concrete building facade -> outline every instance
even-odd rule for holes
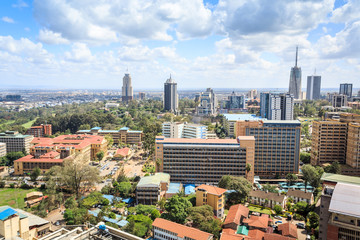
[[[360,169],[360,123],[349,123],[348,127],[347,138],[347,143],[346,160],[346,164],[352,167],[353,168]]]
[[[328,95],[328,100],[331,104],[332,107],[337,108],[346,107],[347,105],[348,98],[347,95],[341,94],[333,93]]]
[[[207,87],[206,92],[199,93],[196,97],[196,102],[200,102],[199,103],[196,107],[196,114],[201,116],[212,115],[216,115],[218,103],[217,100],[216,95],[213,90],[214,89],[208,88]]]
[[[214,215],[218,218],[222,219],[224,217],[225,199],[225,193],[227,189],[220,188],[213,186],[203,184],[203,185],[198,186],[196,189],[196,206],[208,205],[212,207],[214,212]]]
[[[129,101],[133,100],[133,93],[132,82],[131,77],[129,73],[125,73],[125,76],[123,78],[122,95],[122,101],[126,102]]]
[[[39,137],[50,136],[52,135],[52,125],[50,124],[42,124],[39,126],[33,126],[28,129],[26,133],[27,135],[31,135],[35,137]]]
[[[1,141],[0,146],[0,157],[2,157],[6,156],[7,153],[6,148],[6,143],[2,143]]]
[[[352,94],[353,84],[349,83],[343,83],[345,84],[340,84],[339,93],[340,94],[346,95],[348,99],[351,99],[352,98]]]
[[[158,172],[159,173],[155,173],[155,175],[151,176],[146,176],[140,179],[139,183],[137,184],[136,191],[136,203],[138,204],[153,205],[160,201],[162,197],[164,197],[169,186],[170,182],[170,175],[166,173]]]
[[[25,135],[17,133],[19,132],[13,131],[7,131],[4,133],[0,133],[0,142],[5,143],[6,143],[6,149],[7,153],[12,152],[19,152],[26,151],[28,154],[30,149],[30,144],[34,137],[30,135]]]
[[[115,144],[123,143],[124,144],[136,144],[136,145],[140,144],[143,140],[143,131],[131,130],[127,127],[123,127],[118,130],[103,130],[99,127],[95,127],[89,130],[81,130],[77,131],[77,135],[78,134],[97,135],[105,137],[105,136],[110,135],[113,139]]]
[[[169,173],[173,181],[177,182],[186,183],[217,185],[223,175],[241,176],[245,177],[251,182],[253,182],[254,174],[252,166],[250,172],[246,172],[246,164],[254,165],[255,138],[251,136],[243,136],[236,139],[175,139],[165,138],[162,136],[157,136],[155,142],[155,157],[157,165],[157,171],[162,172]]]
[[[312,75],[307,77],[307,84],[306,99],[309,100],[317,100],[321,98],[320,92],[321,88],[321,76],[316,76]]]
[[[294,96],[295,99],[301,99],[301,86],[302,88],[301,80],[302,76],[301,75],[301,68],[297,66],[298,60],[298,46],[296,49],[296,53],[295,66],[291,68],[289,84],[289,93]]]
[[[164,110],[172,112],[176,114],[178,111],[178,99],[177,84],[172,78],[170,74],[170,78],[166,80],[166,81],[164,84]]]
[[[294,98],[291,94],[281,93],[274,93],[266,92],[260,94],[260,116],[269,120],[293,120],[294,110]]]

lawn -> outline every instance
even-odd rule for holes
[[[27,122],[21,125],[25,128],[30,128],[32,125],[37,119],[36,117],[34,120]]]
[[[249,205],[249,207],[248,205],[249,211],[262,213],[267,214],[271,216],[272,215],[272,211],[266,208],[257,207]]]
[[[35,189],[31,189],[27,190],[16,188],[17,189],[11,188],[2,188],[4,189],[0,189],[0,206],[7,205],[11,206],[11,207],[23,209],[25,207],[24,198],[25,198],[27,193],[32,192],[37,190]],[[17,202],[16,200],[17,198]]]

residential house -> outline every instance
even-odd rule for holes
[[[276,205],[280,205],[283,208],[285,208],[286,196],[279,193],[275,193],[258,190],[251,190],[249,194],[249,201],[253,204],[259,205],[272,208]]]
[[[277,229],[282,236],[289,237],[296,239],[297,239],[298,235],[297,234],[297,226],[293,224],[288,222],[289,223],[280,224],[278,225],[278,229]]]
[[[237,230],[238,226],[241,224],[244,219],[248,218],[249,213],[249,209],[243,205],[239,204],[231,206],[229,210],[223,225],[223,228],[230,228],[236,230]]]
[[[303,201],[309,204],[312,204],[314,200],[312,192],[306,192],[301,190],[289,189],[287,193],[287,198],[292,198],[294,203],[296,203],[302,201]]]

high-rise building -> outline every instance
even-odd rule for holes
[[[341,94],[346,95],[348,99],[351,99],[352,97],[352,92],[353,84],[347,83],[343,83],[345,84],[340,84],[339,94]]]
[[[360,233],[360,211],[359,207],[360,201],[359,202],[360,188],[360,178],[328,173],[324,173],[321,178],[322,186],[322,193],[320,199],[320,203],[319,240],[357,239],[359,239]]]
[[[235,128],[236,136],[253,136],[255,139],[255,158],[253,167],[254,169],[254,174],[266,178],[273,178],[277,176],[284,176],[289,173],[297,174],[299,170],[301,123],[296,120],[283,121],[271,120],[246,120],[244,121],[236,121]]]
[[[306,99],[309,100],[316,100],[320,99],[321,80],[321,76],[317,76],[313,75],[307,77],[307,86]]]
[[[155,142],[155,159],[157,159],[157,171],[167,173],[171,175],[171,179],[175,182],[201,184],[217,185],[223,175],[241,176],[245,177],[251,182],[253,182],[254,175],[253,173],[254,167],[250,167],[250,171],[246,171],[246,165],[254,166],[254,161],[255,139],[251,136],[242,136],[235,139],[194,139],[172,138],[165,138],[162,136],[157,136]]]
[[[298,47],[296,47],[296,53],[295,66],[291,68],[290,76],[289,89],[289,93],[293,95],[295,99],[301,99],[301,68],[297,66],[298,58]]]
[[[347,142],[346,164],[352,167],[353,168],[360,169],[360,123],[349,123],[348,127]]]
[[[146,98],[146,94],[143,92],[139,92],[138,95],[139,93],[139,98],[140,100],[144,100]]]
[[[174,112],[172,113],[177,113],[178,109],[178,101],[177,84],[172,78],[170,74],[170,78],[166,80],[166,81],[164,84],[164,109],[167,111]]]
[[[230,96],[228,96],[228,100],[226,102],[226,109],[230,110],[229,111],[233,110],[244,109],[245,107],[245,97],[242,95],[236,95],[234,90]]]
[[[126,101],[125,102],[133,100],[133,90],[132,86],[131,77],[129,73],[125,73],[125,76],[123,78],[122,95],[122,101]]]
[[[293,120],[294,108],[294,98],[291,94],[287,93],[272,93],[268,92],[266,93],[261,93],[260,102],[260,116],[269,120]]]
[[[52,135],[52,125],[50,124],[42,124],[39,126],[33,126],[28,129],[26,133],[27,135],[31,135],[35,137],[41,137],[48,136]]]
[[[199,102],[198,106],[196,106],[196,111],[197,115],[203,116],[206,115],[215,115],[216,113],[217,103],[217,99],[213,89],[207,87],[206,92],[204,92],[200,93],[198,98]]]
[[[225,128],[227,132],[227,136],[231,137],[235,137],[236,135],[236,131],[235,129],[237,120],[238,121],[254,121],[261,120],[262,118],[253,114],[223,114],[224,117],[223,122],[224,128]]]
[[[331,93],[332,94],[328,94],[328,100],[334,108],[338,108],[345,107],[347,106],[347,102],[348,98],[347,95],[343,94]]]
[[[254,90],[250,90],[248,93],[248,98],[251,100],[257,98],[258,94],[256,89],[252,89]]]

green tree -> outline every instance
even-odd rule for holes
[[[298,202],[293,206],[293,208],[296,212],[297,213],[303,216],[304,217],[306,217],[309,211],[310,211],[310,207],[309,206],[306,202],[302,201]]]
[[[100,161],[104,158],[104,154],[105,155],[103,151],[98,151],[100,152],[96,153],[97,160]]]
[[[121,182],[114,188],[115,192],[115,195],[120,196],[124,198],[130,197],[129,196],[132,191],[132,186],[130,182]]]
[[[309,212],[307,216],[307,223],[309,224],[307,224],[310,229],[311,231],[311,229],[315,229],[319,226],[319,222],[320,218],[318,214],[314,212]]]
[[[165,210],[166,198],[164,197],[162,198],[161,199],[158,203],[159,206],[161,210]]]
[[[303,162],[305,164],[309,164],[311,159],[311,154],[306,152],[301,152],[300,154],[300,158],[301,162]]]
[[[193,223],[193,227],[199,228],[200,230],[211,233],[217,238],[219,238],[219,234],[221,230],[221,228],[222,222],[219,220],[214,218],[214,215],[212,207],[208,205],[205,205],[197,207],[192,207],[190,210],[189,219],[191,219]]]
[[[30,175],[30,177],[31,181],[35,182],[40,175],[41,173],[41,171],[39,167],[36,167],[36,169],[35,167]]]
[[[274,210],[276,214],[281,214],[283,210],[281,206],[279,205],[275,205],[273,209]]]
[[[303,178],[305,182],[305,190],[306,188],[308,183],[315,188],[319,185],[321,176],[320,172],[314,167],[312,165],[307,164],[305,165],[301,168],[303,176]]]
[[[156,220],[155,219],[160,217],[160,213],[157,209],[153,209],[151,212],[150,216],[152,220]]]
[[[286,179],[288,183],[288,185],[292,185],[298,178],[297,175],[296,175],[292,173],[288,173],[286,176]]]
[[[277,187],[275,186],[273,186],[268,183],[266,183],[266,184],[262,186],[262,190],[265,191],[271,192],[274,193],[278,193]]]
[[[250,191],[251,191],[252,187],[251,183],[246,179],[242,177],[236,177],[228,175],[224,175],[221,179],[218,184],[220,188],[223,188],[231,190],[235,190],[235,192],[230,193],[229,196],[228,200],[232,203],[236,203],[243,202],[247,199]]]
[[[167,213],[162,215],[162,217],[171,221],[183,224],[188,216],[190,209],[192,206],[191,202],[185,198],[182,198],[177,195],[176,195],[171,198],[168,201],[165,205],[165,209]]]
[[[111,148],[114,143],[113,137],[109,134],[107,135],[105,135],[105,139],[107,140],[107,147],[110,148]]]
[[[338,161],[333,162],[331,165],[326,166],[324,169],[324,171],[328,173],[341,174],[341,166]]]

